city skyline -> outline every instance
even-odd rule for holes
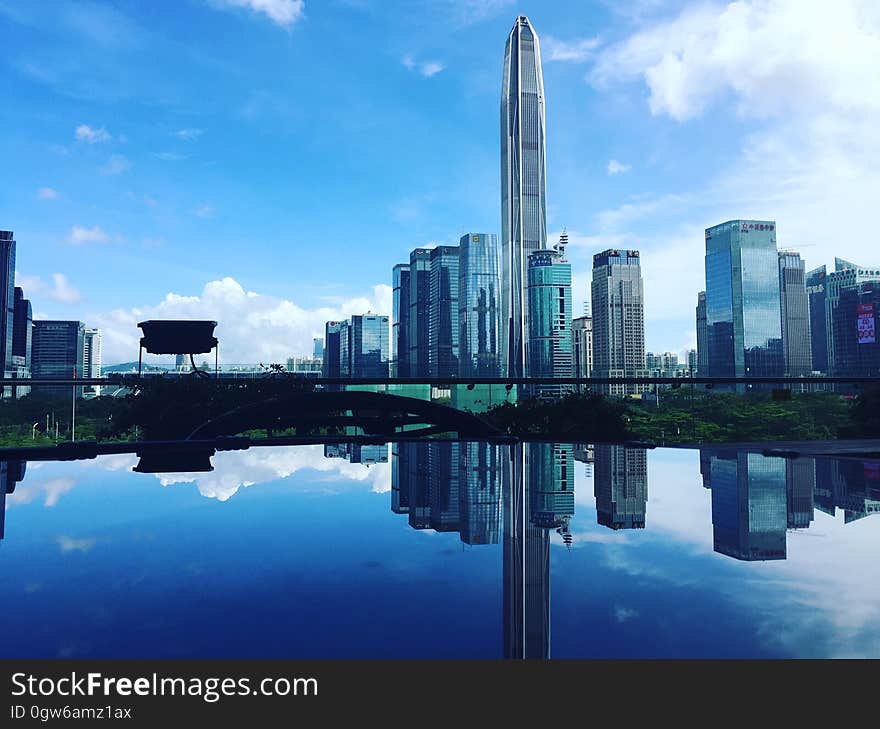
[[[699,260],[703,229],[726,219],[776,219],[781,227],[780,248],[799,250],[808,270],[830,263],[835,253],[874,266],[865,230],[875,192],[876,141],[864,132],[877,97],[876,81],[863,78],[876,50],[867,42],[878,18],[837,8],[789,13],[785,3],[741,4],[738,17],[725,4],[644,10],[640,18],[618,15],[606,5],[495,3],[480,16],[468,3],[427,3],[414,23],[401,21],[391,6],[323,7],[307,2],[302,16],[281,24],[264,14],[192,2],[180,12],[206,27],[195,65],[164,91],[144,65],[144,39],[158,40],[168,64],[183,60],[175,16],[139,16],[135,7],[93,5],[75,16],[64,3],[54,15],[27,3],[2,2],[0,23],[14,33],[22,54],[6,60],[11,86],[3,120],[8,133],[4,153],[17,172],[17,184],[0,199],[0,227],[16,231],[19,278],[37,318],[78,319],[103,329],[105,362],[131,360],[136,349],[135,309],[154,315],[216,315],[229,360],[253,344],[282,348],[275,360],[309,352],[325,321],[370,311],[391,315],[387,269],[414,247],[455,243],[466,229],[499,234],[497,107],[504,37],[518,13],[528,14],[541,36],[547,97],[548,238],[568,227],[575,302],[586,299],[590,256],[606,247],[638,248],[644,257],[647,349],[681,351],[694,345],[693,296],[702,288],[700,265],[673,268],[674,263]],[[260,73],[285,57],[308,69],[331,28],[341,44],[352,42],[360,25],[389,27],[389,48],[364,53],[364,68],[376,77],[362,92],[346,82],[336,89],[360,121],[331,115],[320,133],[306,130],[308,117],[331,102],[302,75]],[[235,99],[208,83],[202,107],[184,101],[220,54],[212,33],[239,32],[251,43],[234,67],[211,66],[238,93]],[[696,53],[694,38],[718,39],[721,29],[742,39],[743,58],[755,42],[782,59],[756,71],[739,59]],[[300,272],[320,265],[317,230],[332,221],[335,252],[354,265],[323,267],[318,278]],[[99,61],[80,75],[46,51],[63,35],[66,50]],[[448,40],[429,38],[415,26],[440,17],[452,18],[454,31]],[[264,263],[281,246],[293,247],[299,263],[293,269]],[[810,83],[790,89],[783,72],[787,58]],[[251,145],[273,162],[263,170],[236,151]],[[304,217],[301,204],[287,205],[307,184],[317,192],[295,200],[318,202]],[[378,177],[367,167],[373,155],[394,150]],[[422,182],[429,167],[451,181],[432,190]],[[363,152],[362,140],[376,137],[376,124],[388,132],[374,152]],[[351,135],[335,157],[320,156],[345,130]],[[832,45],[841,60],[826,76],[821,60]],[[330,189],[343,176],[378,185],[346,183],[344,199]],[[364,94],[385,83],[382,112]],[[321,76],[326,83],[344,78],[333,64]],[[418,143],[433,134],[442,153]],[[295,97],[312,101],[309,112],[289,102]],[[700,73],[703,62],[718,72],[709,80]],[[671,64],[664,66],[658,49],[670,51]],[[818,113],[814,99],[828,98]],[[370,257],[357,252],[366,241]],[[841,114],[853,102],[857,113]]]

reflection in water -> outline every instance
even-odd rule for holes
[[[627,447],[616,445],[597,445],[594,450],[595,466],[594,488],[598,523],[611,529],[636,529],[645,527],[647,492],[647,453],[645,449]]]
[[[5,537],[5,524],[6,496],[13,493],[17,483],[21,481],[24,477],[26,469],[26,462],[21,460],[14,460],[6,462],[0,461],[0,541]]]

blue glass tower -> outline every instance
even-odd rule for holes
[[[546,250],[533,253],[529,256],[528,267],[529,347],[529,374],[534,377],[573,377],[571,267],[561,251]],[[558,395],[574,388],[570,385],[539,385],[538,390],[541,395]]]
[[[409,348],[410,284],[410,264],[398,264],[393,269],[393,294],[392,317],[391,352],[390,371],[391,377],[398,377],[405,378],[410,376]]]
[[[596,500],[597,518],[598,523],[613,530],[644,528],[646,519],[647,491],[647,457],[645,449],[629,448],[623,446],[596,444],[594,459],[594,492]]]
[[[389,357],[389,317],[381,315],[366,314],[352,316],[350,321],[347,346],[348,356],[342,353],[343,367],[347,364],[347,371],[343,374],[355,378],[387,378]],[[342,350],[346,348],[344,340]]]
[[[498,377],[501,373],[501,354],[499,346],[500,298],[500,261],[498,243],[496,235],[471,233],[461,237],[459,248],[459,350],[460,376]]]
[[[774,221],[734,220],[706,229],[705,238],[706,305],[708,337],[708,376],[782,376],[784,372],[776,228]]]
[[[426,377],[430,376],[429,357],[429,324],[431,249],[419,248],[412,251],[410,255],[409,300],[409,311],[407,345],[409,349],[409,365],[411,377]]]
[[[826,265],[807,272],[805,282],[809,305],[809,310],[811,341],[811,358],[813,370],[823,372],[828,372],[828,362],[825,308]]]
[[[13,373],[12,359],[13,353],[13,337],[15,304],[14,293],[16,250],[16,244],[12,231],[0,231],[0,366],[4,377],[11,377]],[[10,396],[13,391],[9,388],[3,388],[3,396]]]
[[[459,367],[459,248],[455,246],[437,246],[430,251],[430,265],[428,319],[428,349],[429,371],[432,376],[447,377],[457,377]]]
[[[510,33],[505,48],[501,102],[501,140],[502,262],[501,266],[502,298],[501,346],[506,361],[504,374],[514,377],[527,375],[529,316],[526,298],[528,255],[546,247],[546,183],[545,100],[539,39],[527,16],[518,16]]]

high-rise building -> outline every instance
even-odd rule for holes
[[[428,345],[429,371],[432,376],[447,377],[457,377],[459,371],[459,248],[455,246],[436,246],[430,252],[430,265],[428,319]]]
[[[647,487],[647,457],[645,449],[611,445],[596,444],[594,452],[594,492],[596,500],[597,520],[599,524],[614,530],[644,528],[646,519]]]
[[[688,349],[686,353],[686,363],[688,371],[691,376],[698,371],[698,351],[695,349]]]
[[[809,312],[809,304],[805,280],[805,265],[799,253],[791,251],[778,251],[781,320],[782,340],[786,376],[800,376],[809,375],[812,371],[811,334]]]
[[[500,305],[500,258],[497,236],[490,234],[470,233],[461,237],[459,248],[459,372],[461,377],[500,377],[502,361],[499,341]]]
[[[419,248],[412,251],[410,255],[410,279],[408,337],[410,377],[426,378],[430,376],[429,347],[431,249]]]
[[[33,322],[32,351],[32,375],[34,379],[66,379],[83,377],[85,327],[81,321],[37,320]],[[36,395],[49,394],[57,396],[70,395],[70,386],[42,386],[36,389]],[[82,388],[76,387],[77,397],[81,396]]]
[[[409,347],[408,341],[410,306],[409,300],[410,292],[410,264],[396,264],[392,271],[393,287],[392,322],[391,345],[390,374],[393,378],[405,378],[410,376]]]
[[[324,377],[329,378],[337,378],[342,376],[341,365],[341,338],[343,329],[347,329],[344,322],[334,321],[328,321],[325,325],[325,344],[324,349],[323,368],[322,372]]]
[[[573,375],[578,378],[590,378],[593,368],[593,320],[591,314],[572,319]],[[580,392],[590,388],[586,385],[581,385]]]
[[[83,377],[88,378],[100,378],[102,365],[102,337],[100,329],[92,328],[84,328],[84,334],[83,357]],[[96,395],[100,394],[100,387],[92,386],[87,386],[83,388],[85,395]]]
[[[880,376],[880,341],[876,333],[876,323],[880,315],[880,280],[864,282],[843,288],[836,292],[836,302],[832,309],[832,317],[830,330],[834,344],[833,373],[838,376]]]
[[[352,316],[346,327],[347,332],[341,332],[341,365],[342,375],[354,378],[388,378],[389,342],[389,316],[370,314]]]
[[[19,378],[30,378],[32,370],[32,330],[33,326],[32,309],[30,301],[24,298],[23,290],[19,287],[14,287],[14,311],[12,357],[12,367],[14,375]],[[13,397],[20,397],[30,393],[30,387],[15,387]]]
[[[837,348],[838,344],[834,327],[835,311],[839,303],[841,292],[846,289],[856,287],[864,283],[871,282],[880,283],[880,267],[864,267],[839,258],[835,258],[835,271],[827,275],[825,279],[825,317],[826,345],[829,374],[836,375],[840,373],[840,367],[837,360]],[[846,337],[846,328],[840,331]]]
[[[724,376],[780,376],[784,374],[779,287],[779,268],[776,244],[776,225],[774,221],[732,220],[705,230],[706,301],[709,357],[707,376]]]
[[[528,260],[528,285],[526,302],[529,310],[528,363],[529,376],[548,378],[571,378],[573,374],[572,343],[572,317],[571,266],[565,258],[562,245],[559,250],[543,250],[530,254]],[[571,384],[557,385],[542,384],[536,387],[535,393],[540,395],[557,396],[574,389]]]
[[[808,298],[810,326],[811,361],[813,370],[824,373],[828,372],[828,361],[825,307],[826,295],[825,291],[826,265],[809,271],[806,275],[805,283]]]
[[[788,522],[786,485],[786,459],[745,452],[729,453],[711,453],[710,468],[714,546],[716,552],[745,561],[777,560],[786,558],[786,530]]]
[[[506,360],[504,374],[513,377],[528,375],[527,365],[529,317],[526,301],[528,255],[546,248],[546,183],[545,100],[539,39],[527,16],[518,16],[507,40],[505,50],[501,104],[501,191],[502,209],[501,266],[502,300],[501,346]]]
[[[16,244],[12,231],[6,231],[0,230],[0,370],[5,378],[11,377],[14,371],[12,363],[13,347],[14,310],[15,306],[14,290],[16,255]],[[12,388],[3,388],[3,397],[12,397]]]
[[[593,256],[591,294],[593,317],[593,350],[594,376],[606,378],[617,377],[636,377],[645,375],[645,343],[643,286],[640,265],[640,256],[637,250],[616,250],[610,249]],[[648,385],[604,385],[600,388],[604,393],[619,395],[644,391]]]
[[[702,291],[698,293],[698,300],[696,308],[696,327],[697,349],[697,357],[696,372],[702,376],[706,376],[708,372],[708,333],[706,303],[706,292]]]
[[[324,342],[323,338],[319,337],[315,337],[313,340],[313,359],[323,359],[324,347]]]

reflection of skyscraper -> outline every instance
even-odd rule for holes
[[[21,481],[24,477],[26,469],[26,462],[21,460],[13,460],[0,462],[0,541],[5,537],[5,525],[6,495],[14,492],[16,484]]]
[[[496,544],[500,542],[501,524],[501,510],[502,482],[501,461],[506,454],[502,452],[502,446],[483,442],[469,442],[460,444],[459,479],[459,495],[460,535],[461,541],[467,544]]]
[[[427,472],[430,512],[430,527],[439,532],[459,531],[459,442],[435,440],[427,442]]]
[[[604,445],[596,444],[595,449],[594,474],[594,491],[596,499],[597,519],[598,523],[611,529],[625,529],[644,528],[646,519],[647,485],[647,459],[646,450],[641,448],[631,448],[615,445]]]
[[[396,514],[406,514],[409,510],[409,493],[408,488],[403,488],[406,484],[406,459],[409,453],[407,449],[401,449],[399,443],[394,443],[391,448],[392,470],[392,487],[391,496],[392,500],[391,507],[392,512]]]
[[[501,144],[502,262],[501,266],[502,300],[501,342],[506,375],[513,377],[528,375],[527,362],[529,323],[526,301],[527,263],[529,254],[546,247],[545,101],[539,40],[528,18],[519,15],[507,40],[504,61],[501,106]]]
[[[767,457],[753,453],[720,453],[711,455],[712,518],[715,551],[743,561],[786,559],[787,500],[786,495],[786,462],[784,458]]]
[[[813,498],[816,481],[816,464],[814,459],[810,458],[786,459],[787,524],[788,528],[808,528],[814,517]]]
[[[774,221],[733,220],[705,230],[706,255],[705,259],[708,342],[708,376],[781,376],[784,372],[781,324],[778,263],[776,244],[776,226]]]

